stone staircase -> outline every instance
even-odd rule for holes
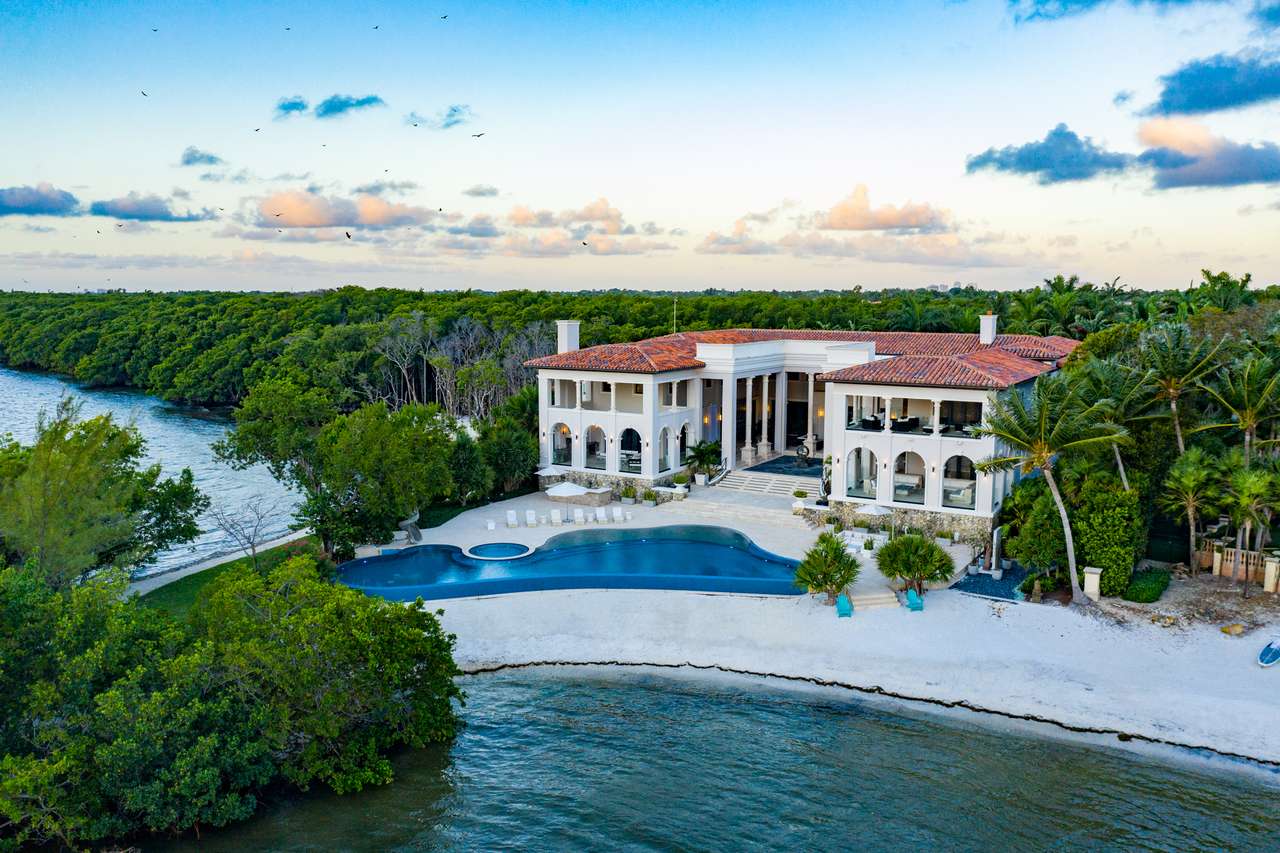
[[[803,519],[785,510],[725,503],[708,500],[699,500],[692,497],[683,501],[663,503],[660,507],[689,520],[691,524],[703,522],[722,525],[729,520],[739,523],[746,522],[757,522],[774,526],[800,530],[811,530],[810,525]]]
[[[796,490],[804,490],[812,497],[818,496],[820,486],[819,477],[762,473],[735,469],[727,474],[716,484],[716,488],[722,488],[737,491],[767,495],[791,497]]]

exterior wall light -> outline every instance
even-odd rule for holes
[[[820,408],[817,411],[817,416],[820,418],[824,417],[825,415],[824,409]]]

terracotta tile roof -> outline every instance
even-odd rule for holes
[[[1074,349],[1078,342],[1067,338],[1026,335],[998,335],[990,348],[980,344],[978,335],[969,333],[889,332],[757,329],[727,329],[673,334],[624,344],[606,344],[525,361],[527,367],[643,373],[655,373],[704,367],[704,363],[696,358],[697,343],[736,344],[783,340],[847,342],[873,342],[878,355],[905,356],[959,356],[978,351],[1001,350],[1018,357],[1057,363]]]
[[[866,363],[819,375],[821,380],[866,384],[964,388],[980,390],[1001,390],[1055,369],[1053,365],[1023,357],[997,346],[992,346],[957,355],[905,355]]]

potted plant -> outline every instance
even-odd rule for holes
[[[857,557],[849,552],[840,538],[831,532],[823,532],[795,569],[795,584],[813,593],[823,593],[827,596],[826,604],[834,605],[838,594],[856,581],[860,571],[860,565]]]
[[[676,491],[675,496],[677,500],[681,500],[688,494],[689,488],[688,489],[689,476],[684,473],[680,473],[673,476],[673,481]]]
[[[863,546],[864,550],[869,551],[874,551],[874,539],[868,538],[864,540]]]
[[[627,484],[622,489],[620,494],[622,503],[626,505],[633,505],[636,501],[636,490],[633,484]]]
[[[646,489],[643,493],[642,498],[643,504],[648,507],[656,507],[657,503],[657,493],[651,489]]]
[[[935,537],[935,542],[942,547],[949,547],[952,543],[952,535],[951,531],[939,531]]]
[[[705,486],[709,476],[719,467],[721,460],[721,446],[719,442],[700,441],[689,448],[689,455],[690,467],[694,473],[696,485]]]

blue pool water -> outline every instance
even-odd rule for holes
[[[452,545],[423,545],[389,554],[350,561],[340,566],[340,580],[348,586],[392,600],[436,599],[550,589],[589,588],[667,589],[785,595],[801,594],[793,582],[796,562],[764,551],[738,532],[713,526],[679,525],[656,528],[570,531],[553,537],[527,556],[508,559],[473,559]]]
[[[530,549],[523,544],[498,542],[500,543],[487,543],[471,547],[468,552],[474,556],[488,558],[517,557],[525,555]]]

